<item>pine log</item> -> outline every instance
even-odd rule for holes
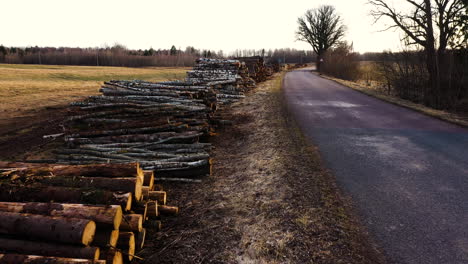
[[[154,180],[154,172],[150,170],[146,171],[147,170],[143,171],[144,178],[143,182],[143,186],[147,186],[151,189],[153,188]]]
[[[100,259],[106,261],[106,264],[122,264],[124,263],[122,254],[119,250],[115,249],[104,249],[106,250],[102,250]]]
[[[67,165],[45,164],[17,163],[7,162],[0,162],[0,168],[8,168],[12,170],[2,175],[7,176],[11,176],[15,175],[19,177],[36,176],[49,176],[53,175],[58,176],[75,176],[98,177],[105,177],[118,178],[135,176],[142,173],[141,169],[138,163],[116,164],[103,164],[81,165]]]
[[[165,205],[166,203],[166,201],[167,195],[165,191],[149,191],[147,196],[149,200],[153,200],[158,202],[158,204]]]
[[[148,199],[150,190],[151,190],[150,187],[146,186],[142,186],[142,200],[146,200]]]
[[[114,230],[107,228],[98,228],[96,231],[94,239],[92,243],[92,245],[100,247],[116,247],[119,235],[119,230]]]
[[[143,219],[145,219],[146,221],[148,210],[148,202],[143,202],[139,201],[141,202],[136,202],[134,203],[132,208],[132,212],[142,215]]]
[[[31,255],[9,254],[0,254],[0,263],[11,264],[43,264],[41,263],[53,264],[106,264],[105,260],[82,259],[72,258],[53,257],[41,256]]]
[[[118,241],[117,246],[120,249],[122,249],[124,254],[127,255],[124,259],[127,258],[130,262],[133,258],[135,253],[135,237],[133,232],[120,232]]]
[[[11,202],[0,202],[0,212],[26,213],[31,214],[53,216],[58,216],[72,218],[88,219],[98,223],[110,225],[115,229],[119,229],[122,218],[122,210],[120,205],[98,206],[93,205],[75,204],[49,203],[27,202],[29,203]]]
[[[159,209],[157,201],[148,201],[147,204],[147,218],[150,219],[156,219],[159,215]]]
[[[30,202],[48,202],[52,201],[57,202],[78,203],[89,204],[101,204],[105,205],[112,204],[117,204],[122,206],[126,211],[130,210],[132,203],[132,198],[131,193],[114,192],[94,189],[87,189],[53,186],[35,185],[25,186],[8,184],[0,184],[0,201],[19,202],[23,201]]]
[[[143,227],[141,231],[136,233],[136,238],[137,236],[136,243],[136,250],[138,251],[142,249],[145,243],[146,235],[146,229],[144,228]]]
[[[5,212],[0,212],[0,234],[16,235],[40,239],[44,239],[47,241],[54,241],[75,244],[89,245],[93,240],[96,228],[95,222],[90,220],[83,219],[56,217]]]
[[[99,260],[100,250],[98,247],[86,247],[69,245],[65,245],[45,242],[37,241],[20,240],[18,239],[4,237],[0,237],[0,251],[5,252],[23,254],[31,255],[54,256],[58,256],[66,258],[73,258],[88,259]]]
[[[160,214],[163,215],[177,215],[179,211],[179,208],[174,206],[160,205],[158,205],[158,209]]]
[[[141,231],[143,227],[143,223],[144,219],[143,220],[143,215],[139,214],[129,214],[127,215],[123,215],[121,223],[120,230],[128,231],[141,232]]]
[[[42,184],[69,187],[92,188],[101,188],[107,190],[113,191],[132,192],[135,198],[138,202],[141,199],[142,179],[138,177],[130,178],[115,178],[93,177],[44,177],[34,179]]]

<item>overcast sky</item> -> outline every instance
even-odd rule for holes
[[[366,4],[366,0],[235,0],[172,0],[168,1],[152,0],[40,0],[17,0],[11,1],[1,0],[0,26],[1,24],[0,43],[7,46],[48,46],[93,47],[120,43],[132,49],[167,48],[174,45],[183,49],[188,45],[206,49],[230,51],[237,49],[271,49],[288,47],[302,49],[310,49],[310,45],[295,40],[295,33],[297,26],[297,18],[307,10],[325,4],[334,5],[348,27],[346,39],[354,43],[355,50],[362,52],[369,51],[396,50],[400,48],[400,32],[379,32],[385,25],[372,25],[373,20],[369,15],[370,6]]]

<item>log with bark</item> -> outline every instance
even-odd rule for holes
[[[92,245],[104,248],[104,247],[108,247],[115,248],[117,245],[117,243],[119,235],[119,230],[115,230],[108,228],[98,228],[95,233],[95,236]]]
[[[89,245],[93,240],[96,228],[95,221],[84,219],[57,217],[37,215],[6,212],[0,212],[0,234],[13,235],[38,239],[43,239],[47,241],[54,241],[75,244]]]
[[[135,237],[133,232],[120,232],[119,237],[119,239],[117,245],[118,248],[121,249],[124,255],[124,259],[128,259],[130,261],[134,258],[135,250]]]
[[[114,229],[119,229],[122,219],[122,210],[120,205],[99,206],[93,205],[76,204],[56,203],[47,203],[29,202],[25,203],[17,202],[0,202],[0,212],[4,212],[23,213],[40,215],[57,216],[72,218],[77,218],[93,220],[94,222],[113,226]]]
[[[167,194],[165,191],[149,191],[148,194],[147,199],[157,201],[158,203],[159,204],[164,205],[166,204]]]
[[[124,215],[123,214],[121,223],[122,222],[120,230],[127,231],[141,232],[141,231],[143,227],[143,221],[144,223],[143,215],[139,214],[127,214],[129,215]]]
[[[144,247],[146,236],[146,229],[144,228],[142,228],[142,230],[136,233],[136,250],[140,250]]]
[[[116,178],[94,177],[59,177],[52,176],[48,177],[41,177],[35,178],[35,181],[40,182],[41,184],[57,186],[72,187],[88,188],[101,189],[113,191],[127,192],[131,192],[136,200],[139,201],[142,195],[142,179],[138,177],[130,178]]]
[[[0,174],[0,175],[5,176],[27,177],[30,176],[78,176],[101,177],[119,178],[124,177],[131,177],[139,175],[142,177],[142,171],[138,163],[116,164],[103,164],[81,165],[68,165],[46,164],[16,163],[17,162],[0,162],[0,168],[8,168],[9,170]]]
[[[97,247],[85,247],[72,245],[68,245],[38,241],[22,240],[15,238],[4,237],[0,237],[0,251],[3,252],[23,254],[30,255],[53,256],[57,256],[67,258],[72,258],[87,259],[98,260],[100,255],[100,249]]]
[[[103,249],[105,250],[101,250],[101,255],[100,259],[106,261],[106,264],[124,264],[123,253],[116,249]]]
[[[106,264],[105,260],[84,259],[72,258],[53,257],[45,256],[29,255],[11,254],[0,254],[0,263],[11,264],[43,264],[41,263],[53,264]]]
[[[126,211],[130,210],[132,203],[132,197],[131,193],[107,191],[93,188],[75,188],[55,186],[46,186],[37,184],[28,186],[8,184],[4,183],[0,185],[0,201],[17,202],[48,202],[52,201],[57,202],[109,205],[114,204],[121,205],[124,210]]]

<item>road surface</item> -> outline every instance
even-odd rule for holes
[[[373,239],[392,263],[468,263],[468,130],[427,116],[408,109],[390,104],[363,94],[329,80],[323,79],[307,70],[297,70],[286,74],[284,85],[284,95],[290,110],[307,138],[319,147],[327,167],[332,170],[341,189],[347,194],[351,196],[359,214]]]

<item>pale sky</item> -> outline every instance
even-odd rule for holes
[[[40,0],[0,0],[0,23],[2,27],[0,35],[0,44],[7,46],[44,46],[93,47],[120,43],[132,49],[169,48],[174,45],[183,49],[188,45],[200,48],[230,52],[236,49],[264,49],[284,48],[311,49],[308,43],[295,41],[295,32],[297,28],[297,19],[308,9],[327,4],[335,6],[348,28],[346,39],[353,42],[355,50],[360,52],[371,51],[381,51],[387,49],[398,50],[401,46],[399,32],[379,32],[385,25],[372,25],[373,19],[369,15],[370,6],[366,4],[366,0],[293,0],[286,1],[264,0],[173,0],[169,1],[149,0]]]

